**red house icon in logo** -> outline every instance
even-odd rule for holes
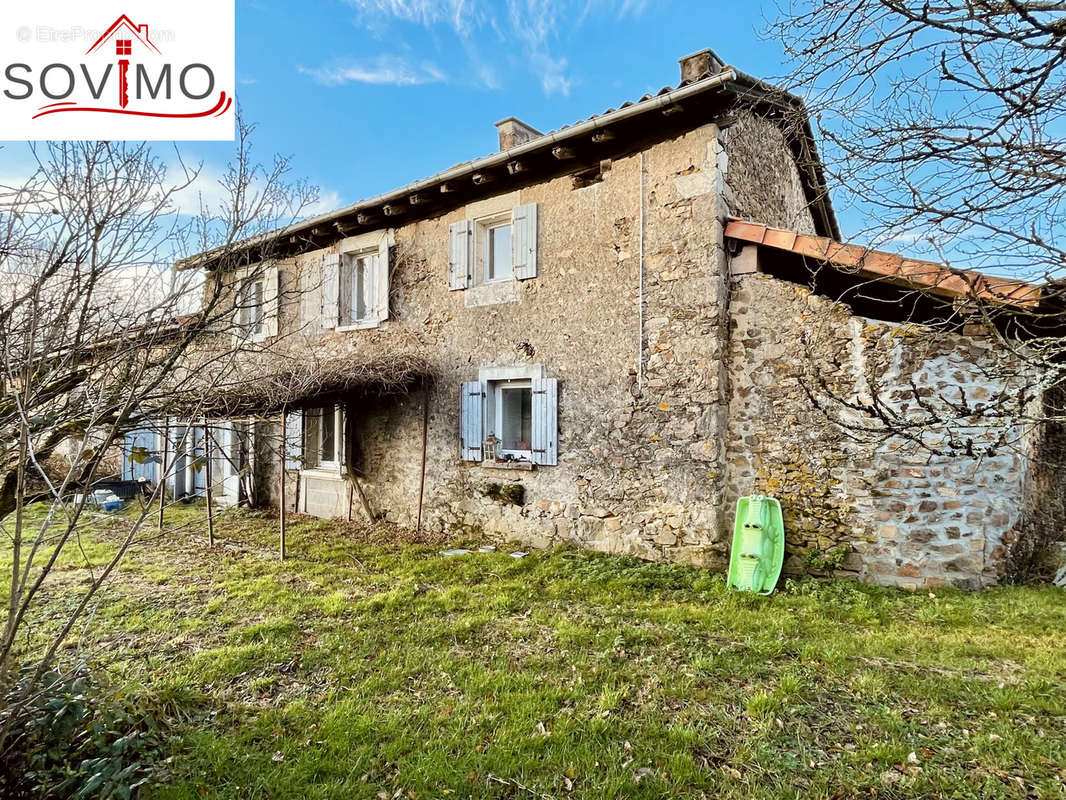
[[[150,40],[148,36],[148,25],[135,25],[124,13],[108,28],[88,50],[86,54],[92,54],[114,38],[119,70],[119,106],[124,109],[129,103],[128,82],[129,58],[132,54],[134,40],[158,54],[160,52]]]

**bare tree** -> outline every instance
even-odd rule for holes
[[[153,513],[151,502],[130,519],[109,560],[93,572],[71,612],[56,629],[33,629],[33,605],[57,563],[77,542],[88,499],[86,488],[111,469],[108,460],[126,433],[145,422],[177,413],[187,419],[202,416],[212,385],[227,381],[233,359],[248,346],[247,321],[235,307],[247,281],[272,260],[270,252],[260,249],[252,266],[242,241],[293,220],[316,196],[312,188],[288,182],[289,164],[280,157],[265,168],[251,160],[250,127],[241,121],[234,160],[213,191],[215,202],[200,200],[190,212],[187,200],[198,186],[199,167],[185,165],[177,152],[165,160],[148,145],[101,142],[55,143],[31,151],[37,167],[21,186],[0,188],[0,278],[5,296],[0,304],[0,530],[5,538],[7,599],[0,636],[0,685],[9,684],[16,666],[31,666],[39,680],[92,600],[109,579]],[[194,271],[174,274],[169,267],[179,258],[207,250],[215,252],[220,268],[204,276]],[[0,754],[22,704],[40,687],[34,679],[0,721]],[[164,491],[161,479],[153,497]]]

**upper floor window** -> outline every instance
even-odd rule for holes
[[[247,290],[246,301],[242,309],[246,317],[246,327],[249,333],[254,336],[262,335],[264,331],[264,281],[256,280],[249,285]]]
[[[132,54],[131,40],[125,39],[118,39],[116,42],[116,54],[120,56],[128,56]]]
[[[238,274],[235,303],[237,312],[235,338],[255,341],[277,334],[278,276],[276,267],[262,267],[255,270]]]
[[[518,206],[505,213],[453,223],[450,227],[449,285],[452,290],[463,290],[477,285],[513,280],[526,280],[536,277],[538,252],[537,241],[537,205],[533,203]]]
[[[374,251],[368,253],[343,255],[340,264],[340,290],[339,325],[344,326],[354,325],[362,322],[370,321],[374,306],[374,282],[378,272],[377,268],[378,254]]]
[[[501,280],[508,280],[512,278],[512,224],[508,214],[507,221],[486,221],[478,224],[481,241],[480,251],[483,282],[489,282]]]
[[[321,320],[323,329],[365,328],[375,327],[389,316],[389,235],[383,231],[342,241],[341,253],[328,253],[323,256],[321,282]]]

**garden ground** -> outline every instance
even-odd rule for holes
[[[441,550],[464,542],[421,540],[387,525],[371,529],[300,518],[290,528],[288,561],[276,559],[276,520],[258,512],[234,511],[221,516],[213,550],[204,542],[203,510],[185,506],[170,513],[171,534],[146,533],[64,653],[64,659],[90,658],[181,739],[147,794],[150,798],[819,797],[1064,797],[1066,781],[1066,592],[1048,587],[1007,587],[971,594],[950,590],[916,594],[834,581],[787,581],[769,599],[726,592],[721,574],[672,564],[653,564],[579,551],[542,552],[515,559],[503,552],[444,557]],[[86,526],[31,622],[43,632],[74,604],[92,568],[107,558],[126,520],[95,517]]]

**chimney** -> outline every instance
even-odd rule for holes
[[[680,59],[681,81],[682,85],[696,81],[708,76],[717,75],[723,68],[724,64],[712,50],[705,49]]]
[[[148,28],[147,24],[138,25],[138,31],[146,40],[148,37]]]
[[[529,141],[543,134],[514,117],[510,117],[496,123],[499,139],[499,148],[501,152]]]

